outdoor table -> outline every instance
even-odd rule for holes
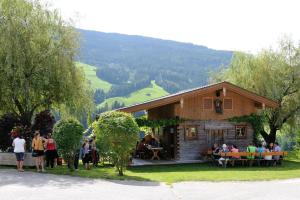
[[[156,159],[155,158],[159,160],[160,160],[160,156],[159,158],[158,153],[164,148],[160,147],[149,147],[147,148],[153,152],[153,155],[151,159],[152,160]]]

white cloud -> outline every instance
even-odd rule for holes
[[[101,31],[106,32],[115,32],[129,34],[140,35],[193,43],[207,46],[211,48],[220,49],[239,50],[255,52],[264,47],[268,47],[275,44],[283,34],[292,35],[295,40],[300,40],[300,28],[298,25],[300,17],[299,7],[300,1],[294,0],[207,0],[117,0],[50,0],[55,8],[59,9],[65,18],[73,17],[79,14],[80,18],[77,27],[81,28]]]

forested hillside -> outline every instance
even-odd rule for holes
[[[207,83],[208,76],[208,72],[217,69],[221,66],[226,66],[230,61],[233,53],[229,51],[221,51],[210,49],[204,46],[200,46],[187,43],[182,43],[173,41],[157,39],[147,37],[126,35],[113,33],[105,33],[93,31],[79,30],[81,34],[81,51],[79,61],[97,67],[96,74],[102,80],[112,84],[111,90],[107,93],[109,97],[125,96],[135,91],[149,86],[152,80],[160,86],[170,93],[185,89],[199,86]]]

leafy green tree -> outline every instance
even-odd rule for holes
[[[76,113],[84,111],[92,101],[82,70],[75,66],[74,61],[77,53],[78,41],[78,34],[69,22],[64,22],[56,10],[52,11],[39,1],[23,0],[0,0],[0,95],[0,113],[14,113],[21,120],[22,124],[30,127],[34,114],[45,109],[49,109],[53,107],[59,107],[63,105],[71,112]]]
[[[97,140],[102,140],[102,142],[96,142],[101,145],[101,143],[106,143],[107,147],[107,151],[110,152],[110,155],[119,175],[122,176],[123,172],[127,165],[130,157],[130,154],[135,145],[138,138],[139,127],[133,118],[131,114],[120,112],[113,111],[107,112],[101,114],[98,120],[93,123],[93,129],[96,136]]]
[[[294,44],[289,38],[285,38],[279,43],[279,48],[275,50],[273,49],[264,50],[257,54],[253,55],[242,53],[236,53],[233,58],[231,63],[227,69],[225,69],[214,77],[215,80],[226,80],[257,93],[275,100],[279,103],[279,107],[274,109],[265,109],[262,114],[266,119],[268,127],[262,130],[261,134],[265,141],[269,143],[275,141],[277,131],[281,129],[285,123],[292,122],[295,115],[300,109],[300,46]]]
[[[71,172],[74,168],[73,167],[74,160],[76,153],[80,147],[81,145],[81,141],[83,137],[84,128],[83,127],[77,120],[72,119],[68,119],[66,120],[62,120],[57,123],[54,128],[53,133],[53,138],[55,139],[57,146],[58,151],[62,156],[65,161],[69,164]]]

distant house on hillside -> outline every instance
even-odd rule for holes
[[[147,102],[119,109],[121,111],[132,113],[144,110],[147,111],[149,119],[162,119],[181,118],[186,120],[178,125],[165,127],[159,131],[155,131],[155,137],[160,139],[169,153],[169,157],[178,160],[192,160],[201,158],[201,153],[206,152],[214,143],[223,144],[235,144],[241,149],[245,149],[248,144],[253,140],[253,129],[250,123],[241,123],[229,122],[228,119],[235,117],[249,115],[257,112],[262,109],[269,108],[274,108],[278,106],[277,102],[249,91],[227,82],[223,82],[189,90],[184,91]]]

